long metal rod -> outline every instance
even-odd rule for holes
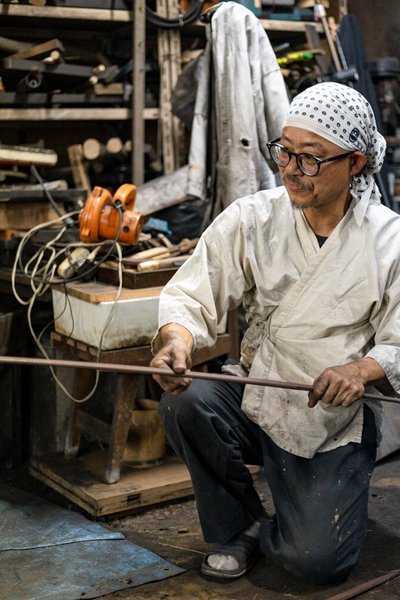
[[[157,375],[173,377],[186,377],[194,379],[200,379],[225,382],[231,382],[240,383],[246,385],[252,385],[309,392],[313,390],[312,385],[282,381],[213,373],[201,372],[188,370],[181,374],[175,373],[167,369],[130,365],[97,362],[39,358],[12,356],[0,356],[0,364],[8,364],[32,366],[41,366],[86,369],[127,374],[146,375]],[[384,396],[365,393],[362,397],[369,400],[377,400],[400,404],[400,397]]]
[[[356,597],[361,595],[370,590],[375,588],[396,578],[400,576],[400,570],[396,570],[370,580],[369,580],[357,585],[346,591],[337,594],[326,599],[329,600],[351,600]]]

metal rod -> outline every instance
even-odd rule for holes
[[[130,365],[84,361],[79,361],[12,356],[0,356],[0,364],[8,364],[32,366],[47,366],[69,368],[87,369],[99,371],[141,375],[157,375],[173,377],[182,377],[194,379],[200,379],[216,381],[240,383],[246,385],[256,385],[260,386],[309,392],[313,390],[313,386],[305,384],[290,382],[232,375],[200,372],[188,370],[181,375],[167,369]],[[363,396],[364,399],[396,403],[400,404],[400,397],[384,396],[365,393]]]
[[[400,576],[400,570],[393,571],[364,582],[346,591],[337,594],[328,598],[327,600],[351,600],[356,597],[361,595],[370,590],[375,588],[396,578]]]

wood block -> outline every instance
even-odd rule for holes
[[[30,474],[82,508],[88,513],[96,517],[114,514],[131,513],[152,505],[156,505],[168,501],[193,495],[193,490],[189,473],[185,465],[177,457],[168,457],[163,464],[145,469],[131,468],[127,466],[122,466],[120,479],[117,483],[109,484],[103,483],[106,455],[105,451],[97,450],[85,454],[78,458],[66,459],[60,454],[38,458],[31,458],[29,468]]]
[[[17,202],[0,202],[0,230],[5,230],[9,229],[18,230],[28,230],[39,224],[58,218],[57,214],[49,202],[30,202],[19,201]]]

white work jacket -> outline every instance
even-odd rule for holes
[[[243,301],[249,325],[241,345],[241,362],[243,371],[253,377],[309,384],[327,367],[341,365],[365,356],[372,357],[383,369],[395,391],[400,393],[400,215],[377,203],[360,206],[353,200],[349,210],[321,248],[300,209],[293,207],[284,186],[236,200],[215,219],[203,235],[193,255],[179,270],[165,287],[160,297],[159,326],[172,322],[180,323],[193,334],[195,350],[215,343],[218,324],[229,309],[236,307]],[[307,405],[307,392],[248,385],[245,389],[242,410],[266,432],[278,446],[299,456],[310,458],[317,452],[330,450],[348,443],[361,441],[363,421],[362,399],[348,408],[327,406],[322,403],[311,409]],[[378,418],[381,411],[380,401],[368,401]],[[161,346],[158,334],[153,341],[154,352]]]

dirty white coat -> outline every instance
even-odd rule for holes
[[[241,363],[244,371],[255,377],[309,384],[327,367],[343,364],[368,355],[380,364],[396,392],[400,392],[400,265],[399,258],[400,236],[400,216],[380,204],[370,203],[363,206],[353,200],[349,210],[321,248],[300,209],[293,208],[284,186],[237,200],[218,216],[203,235],[195,252],[165,287],[160,297],[159,326],[175,321],[187,328],[193,335],[196,349],[214,344],[218,325],[228,309],[238,306],[243,301],[249,325],[241,346]],[[307,408],[307,393],[249,385],[245,390],[242,407],[245,413],[265,431],[278,446],[299,456],[310,458],[318,451],[327,451],[350,442],[360,442],[363,422],[362,400],[347,408],[326,406],[321,402],[314,409]],[[381,407],[379,402],[370,401],[370,405],[379,419]],[[161,345],[158,334],[153,343],[155,352]]]

